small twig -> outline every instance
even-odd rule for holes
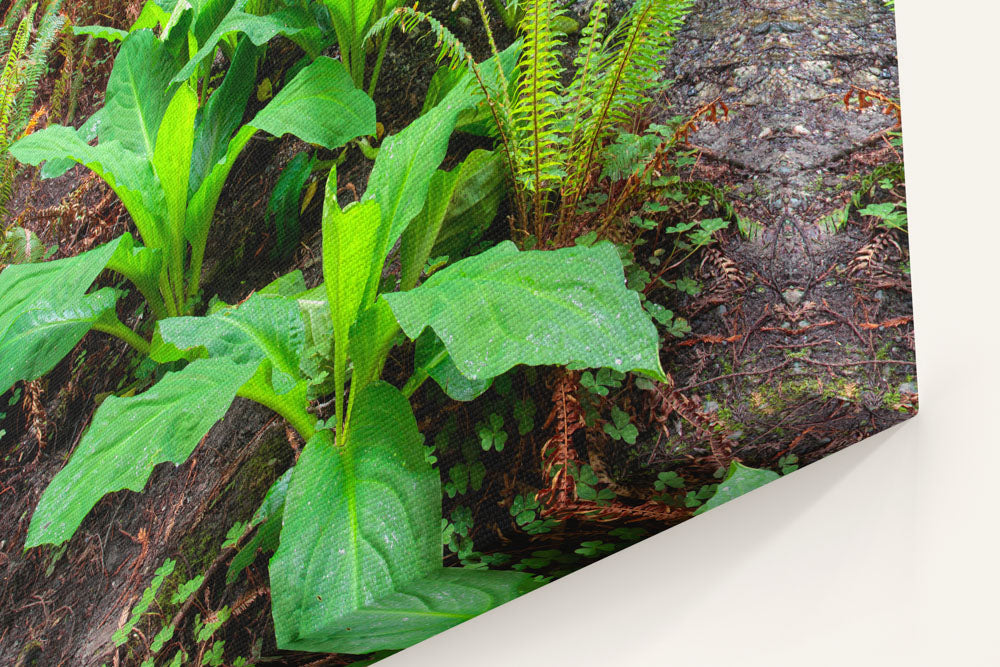
[[[732,373],[718,376],[702,381],[684,386],[676,391],[686,391],[701,386],[730,378],[769,374],[782,369],[788,366],[790,362],[786,361],[772,368],[759,371],[751,371]]]
[[[916,362],[901,360],[864,360],[852,362],[844,362],[840,363],[824,362],[803,357],[796,360],[797,361],[805,362],[810,364],[827,367],[845,367],[861,365],[894,364],[916,366]]]
[[[222,550],[204,572],[204,577],[202,581],[202,588],[209,581],[219,567],[238,551],[246,539],[258,525],[253,524],[247,526],[236,541]],[[198,591],[193,591],[175,615],[170,623],[175,629],[179,627],[188,612],[198,597]],[[167,645],[165,645],[155,653],[148,650],[143,661],[155,660]]]

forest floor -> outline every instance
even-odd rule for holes
[[[899,128],[895,109],[866,94],[869,105],[859,110],[857,91],[874,91],[898,100],[894,15],[875,0],[802,1],[697,2],[670,57],[669,113],[690,116],[720,100],[729,109],[726,117],[718,110],[719,122],[703,122],[688,138],[697,158],[681,179],[709,182],[723,193],[740,221],[720,235],[720,243],[680,269],[701,284],[701,292],[670,305],[690,322],[693,331],[664,348],[662,356],[680,394],[691,398],[736,458],[753,467],[775,467],[781,457],[794,453],[804,465],[912,416],[917,406],[913,328],[906,233],[881,228],[876,218],[859,214],[867,205],[903,200],[902,149],[889,140]],[[649,484],[649,470],[681,467],[693,448],[676,413],[665,428],[659,415],[633,451],[604,451],[611,476],[622,486]]]
[[[772,467],[790,453],[806,464],[915,414],[917,400],[905,233],[885,231],[857,212],[868,204],[900,200],[905,186],[880,187],[870,174],[892,175],[903,151],[889,140],[897,118],[882,113],[881,103],[861,110],[843,100],[853,86],[898,98],[893,17],[877,0],[698,0],[673,50],[664,75],[674,80],[658,114],[691,116],[718,99],[727,105],[728,117],[704,123],[687,138],[695,157],[681,178],[713,184],[735,210],[734,222],[716,244],[674,269],[667,279],[692,278],[702,287],[694,296],[673,295],[667,305],[691,324],[692,332],[664,344],[662,359],[674,382],[669,405],[627,385],[609,398],[628,407],[641,432],[633,447],[611,441],[596,429],[581,429],[573,442],[604,483],[633,505],[648,500],[657,472],[676,469],[697,481],[708,480],[723,461],[706,439],[749,466]],[[179,561],[173,578],[181,582],[214,566],[193,608],[204,617],[227,604],[241,619],[222,628],[231,646],[254,646],[277,664],[347,664],[353,659],[281,653],[275,650],[266,589],[266,556],[259,557],[238,585],[225,587],[222,542],[231,525],[250,516],[272,482],[293,463],[301,444],[265,409],[240,399],[184,465],[158,467],[143,494],[115,493],[102,500],[67,545],[21,552],[28,521],[42,491],[67,460],[96,406],[93,398],[140,383],[124,346],[92,334],[47,379],[27,385],[0,425],[11,434],[0,446],[0,663],[16,665],[138,664],[142,653],[115,650],[110,639],[166,557]],[[319,280],[319,196],[303,215],[304,240],[287,264],[265,261],[274,241],[263,214],[266,198],[285,163],[305,147],[300,141],[257,139],[242,156],[223,194],[209,246],[207,289],[229,303],[245,298],[252,287],[293,268],[302,268],[310,285]],[[128,216],[103,184],[77,167],[59,180],[39,181],[26,169],[12,205],[47,243],[59,244],[59,256],[78,253],[130,229]],[[514,494],[543,485],[540,463],[543,433],[532,433],[485,459],[491,476],[475,498],[476,546],[481,551],[529,552],[553,541],[607,530],[579,523],[551,537],[517,535],[507,510]],[[376,99],[380,122],[395,133],[417,115],[435,65],[430,40],[396,36]],[[343,201],[363,191],[371,164],[355,148],[338,170]],[[481,58],[487,55],[472,2],[452,17],[455,29]],[[76,124],[97,108],[110,65],[108,59],[88,76]],[[279,43],[269,50],[265,72],[281,74],[294,52]],[[452,409],[463,434],[471,433],[483,407],[461,405]],[[474,144],[455,138],[449,160]],[[417,416],[429,422],[437,409],[430,399]],[[541,402],[534,422],[540,426],[553,405]],[[650,232],[647,248],[655,251],[657,237]],[[548,402],[551,387],[537,397]]]

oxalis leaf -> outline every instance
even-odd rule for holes
[[[663,378],[658,356],[658,335],[648,315],[642,310],[637,293],[627,290],[620,258],[612,245],[606,242],[589,248],[581,246],[550,251],[520,251],[508,240],[479,255],[465,259],[438,272],[414,290],[384,295],[407,336],[414,340],[428,326],[441,338],[458,370],[469,379],[482,380],[496,376],[518,364],[539,365],[557,364],[639,371],[657,378]]]
[[[713,496],[694,512],[700,514],[771,482],[779,478],[778,473],[769,470],[749,468],[734,460],[731,464],[726,477],[718,486]]]
[[[441,500],[439,475],[426,463],[413,414],[405,398],[392,386],[376,382],[358,393],[344,446],[335,446],[330,431],[320,431],[306,446],[296,464],[286,497],[280,545],[271,562],[272,609],[279,648],[331,652],[363,653],[376,650],[404,648],[511,599],[536,586],[529,576],[519,573],[441,568],[440,524]]]
[[[100,273],[104,270],[119,244],[121,238],[76,256],[42,263],[11,265],[0,273],[0,394],[19,380],[32,380],[49,371],[89,331],[90,325],[76,325],[46,329],[44,349],[38,349],[38,355],[31,358],[25,355],[23,348],[11,342],[13,336],[23,337],[30,328],[27,317],[41,322],[47,312],[50,321],[61,313],[65,316],[81,306],[86,292]],[[19,321],[16,329],[11,328]]]
[[[130,397],[110,397],[102,403],[69,462],[55,477],[43,494],[30,523],[25,548],[47,543],[58,544],[70,538],[89,511],[105,494],[124,489],[142,491],[154,466],[167,460],[176,464],[184,462],[211,426],[224,416],[239,389],[252,375],[254,368],[238,365],[228,359],[199,359],[177,372],[169,373],[158,383],[142,394]]]

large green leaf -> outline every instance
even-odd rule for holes
[[[159,321],[150,357],[163,363],[190,355],[178,352],[202,347],[209,358],[226,358],[237,364],[256,369],[262,360],[268,359],[279,374],[272,379],[277,393],[284,393],[299,381],[299,356],[304,345],[305,331],[298,304],[294,299],[274,294],[254,294],[238,306],[226,308],[204,317],[175,317]]]
[[[440,226],[430,256],[446,255],[455,260],[483,235],[495,218],[505,188],[506,178],[506,167],[501,152],[477,149],[471,152],[461,166],[454,192]]]
[[[338,35],[338,39],[342,47],[351,47],[356,45],[364,35],[371,20],[376,0],[323,0],[330,13],[331,20]],[[396,4],[395,0],[390,0],[384,3],[383,13],[387,13]]]
[[[725,478],[718,486],[712,497],[696,510],[694,514],[700,514],[771,482],[779,478],[778,473],[770,470],[749,468],[734,460],[733,460]]]
[[[229,142],[225,152],[214,147],[194,163],[195,170],[207,170],[189,204],[186,234],[195,254],[193,263],[200,262],[213,214],[223,186],[235,161],[254,134],[259,130],[280,136],[291,132],[305,141],[333,149],[356,137],[375,133],[375,104],[362,92],[356,89],[340,62],[322,56],[300,72],[248,124],[243,126]],[[234,90],[226,93],[223,99],[241,99],[243,92]],[[210,133],[199,140],[217,142],[222,135]],[[220,103],[216,114],[224,113],[225,104]],[[225,122],[225,127],[232,127],[232,120]],[[250,71],[250,64],[244,64],[245,71]],[[244,47],[237,50],[238,57]]]
[[[234,3],[225,2],[232,5],[228,12],[215,26],[213,31],[206,37],[198,35],[200,47],[187,63],[173,78],[174,82],[182,81],[190,77],[201,63],[212,54],[226,36],[235,33],[242,33],[257,46],[263,45],[277,35],[292,36],[304,27],[296,21],[298,14],[289,12],[277,12],[273,14],[259,16],[242,11],[249,0],[238,0]],[[195,33],[205,33],[203,26],[214,22],[207,21],[200,15],[195,23]],[[214,3],[218,6],[224,6],[223,3]]]
[[[520,251],[508,240],[479,255],[461,261],[442,270],[413,290],[384,295],[405,333],[413,340],[429,325],[442,340],[459,371],[469,379],[482,380],[497,376],[517,364],[540,365],[554,364],[612,368],[621,371],[641,371],[658,378],[663,376],[658,357],[659,339],[654,325],[641,307],[637,294],[627,289],[620,259],[613,245],[604,242],[593,247],[578,246],[551,251]]]
[[[343,631],[342,619],[438,569],[441,561],[440,526],[441,499],[439,474],[425,461],[421,437],[408,402],[396,389],[385,383],[370,384],[357,395],[350,426],[342,445],[335,445],[332,432],[322,429],[307,443],[295,467],[286,497],[280,545],[270,564],[272,609],[279,648],[339,651],[338,645],[327,645],[324,637]]]
[[[430,82],[421,113],[425,113],[436,105],[457,86],[465,87],[476,100],[476,105],[461,112],[456,123],[456,130],[483,136],[496,136],[496,121],[474,76],[465,66],[453,69],[445,64],[434,74]],[[480,75],[483,83],[495,100],[501,98],[503,94],[498,63],[502,65],[505,79],[509,85],[516,83],[514,71],[523,46],[522,40],[518,39],[503,51],[479,64]]]
[[[320,57],[302,70],[251,120],[250,125],[278,137],[290,132],[306,142],[333,149],[356,137],[376,134],[374,102],[362,91],[357,89],[341,63],[328,57]]]
[[[178,65],[164,45],[150,30],[140,30],[127,36],[115,60],[105,94],[105,112],[98,130],[100,143],[117,141],[128,150],[150,160],[153,156],[159,127],[177,86],[170,83]]]
[[[25,548],[47,543],[58,544],[70,538],[89,511],[105,494],[124,489],[142,491],[154,466],[167,460],[176,464],[183,463],[214,423],[223,417],[239,389],[252,375],[253,367],[239,365],[227,359],[199,359],[177,372],[169,373],[158,383],[142,394],[130,397],[110,397],[102,403],[69,462],[55,477],[44,493],[30,522]]]
[[[158,282],[162,260],[162,251],[158,248],[150,248],[136,245],[132,235],[126,232],[118,240],[116,250],[107,264],[107,268],[122,275],[131,281],[145,297],[157,318],[167,317],[167,313],[158,289]]]
[[[460,167],[450,171],[436,171],[430,181],[427,199],[423,208],[403,232],[400,241],[400,291],[405,291],[415,286],[420,276],[437,238],[460,175]]]
[[[346,211],[340,209],[336,197],[337,187],[335,173],[331,172],[326,185],[322,227],[322,245],[324,282],[332,323],[334,342],[334,377],[337,406],[336,416],[339,423],[342,418],[342,399],[344,395],[350,329],[364,303],[366,283],[377,279],[382,267],[375,259],[377,242],[382,222],[378,202],[368,200],[352,206]]]
[[[86,292],[97,277],[107,266],[121,239],[117,239],[102,246],[73,257],[39,263],[11,265],[0,273],[0,349],[10,350],[0,354],[0,393],[5,392],[14,382],[34,377],[20,377],[17,368],[22,368],[25,360],[20,359],[21,350],[8,345],[8,335],[23,334],[25,324],[30,312],[55,314],[69,312],[81,306]],[[55,349],[64,349],[67,353],[87,331],[80,332],[76,327],[62,328],[57,336],[53,329],[47,337],[48,345]],[[33,363],[29,370],[33,375],[39,367]],[[51,366],[40,371],[39,375],[51,370]],[[21,324],[12,331],[12,326],[20,320]],[[52,365],[59,361],[54,359]]]
[[[395,340],[400,334],[399,327],[389,306],[383,301],[379,300],[362,311],[352,326],[350,334],[349,354],[353,364],[352,385],[357,383],[360,388],[378,379],[381,375],[383,364]]]
[[[471,401],[485,392],[491,385],[493,381],[492,377],[481,380],[475,380],[465,377],[455,365],[439,337],[430,329],[426,329],[416,340],[414,356],[414,367],[419,371],[426,372],[450,398],[459,401]]]
[[[12,265],[0,272],[0,338],[13,321],[23,313],[32,309],[70,305],[84,295],[97,277],[105,268],[120,243],[121,237],[91,250],[72,257],[39,263]]]
[[[110,42],[122,41],[129,35],[128,31],[122,30],[100,25],[86,25],[82,26],[72,26],[71,30],[74,35],[87,35],[106,40]]]
[[[47,307],[24,312],[9,326],[0,340],[0,386],[4,391],[19,380],[34,380],[51,370],[80,340],[107,311],[114,309],[119,293],[111,288],[105,288],[83,296],[74,302],[57,307]]]
[[[459,112],[475,103],[475,99],[464,91],[456,88],[437,106],[414,121],[400,132],[384,140],[374,164],[363,199],[374,199],[380,203],[386,234],[379,242],[381,258],[385,258],[408,225],[424,206],[432,176],[443,159]]]
[[[260,49],[248,40],[243,40],[238,46],[221,85],[210,97],[200,114],[195,132],[194,147],[191,163],[190,188],[192,193],[198,190],[213,167],[225,158],[230,141],[239,128],[250,96],[254,88]]]
[[[80,133],[69,127],[54,125],[28,135],[11,146],[9,150],[20,162],[37,166],[44,161],[63,162],[67,160],[81,164],[93,171],[111,187],[119,197],[134,221],[145,243],[150,246],[161,247],[164,236],[165,201],[162,189],[154,174],[149,160],[127,149],[117,140],[100,143],[91,147]]]
[[[198,108],[197,94],[186,82],[178,87],[164,114],[157,135],[157,140],[152,156],[152,164],[163,191],[166,203],[167,216],[170,221],[170,236],[179,246],[172,250],[183,252],[183,235],[187,209],[189,179],[194,141],[195,119]]]
[[[378,201],[366,201],[342,211],[336,201],[336,181],[332,176],[328,181],[326,191],[322,225],[322,243],[324,283],[333,323],[335,345],[343,345],[345,356],[349,330],[363,304],[364,287],[372,275],[381,272],[375,261],[376,242],[381,220]]]
[[[542,585],[526,574],[517,572],[478,570],[458,568],[439,568],[426,576],[402,586],[398,590],[344,616],[326,628],[323,637],[303,638],[295,646],[300,649],[325,652],[364,653],[381,649],[396,649],[408,647],[511,600]]]

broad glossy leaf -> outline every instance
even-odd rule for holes
[[[355,89],[343,66],[331,58],[321,57],[297,74],[250,123],[241,127],[222,152],[217,144],[226,136],[224,130],[237,127],[231,118],[212,121],[206,116],[204,122],[218,122],[219,128],[209,128],[198,138],[197,155],[194,163],[196,191],[190,198],[185,235],[197,254],[203,251],[211,221],[223,186],[235,161],[255,133],[260,130],[279,136],[292,133],[305,141],[333,149],[358,136],[375,133],[374,103],[363,93]],[[223,94],[218,107],[213,107],[213,114],[225,115],[230,104],[245,97],[245,90],[235,90],[239,83],[234,83],[234,89],[216,93]],[[249,73],[251,52],[248,46],[241,46],[237,51],[240,67]],[[212,143],[211,149],[202,149],[202,142]]]
[[[58,544],[70,538],[89,511],[105,494],[124,489],[142,491],[155,465],[168,461],[178,464],[184,462],[210,428],[225,415],[239,388],[253,374],[253,368],[236,364],[226,359],[199,359],[177,372],[169,373],[158,383],[142,394],[130,397],[109,397],[100,406],[69,462],[55,477],[44,492],[30,523],[25,548],[47,543]]]
[[[129,35],[128,31],[117,29],[110,27],[98,25],[86,25],[84,26],[72,26],[72,33],[77,36],[82,35],[88,35],[111,42],[123,41]]]
[[[177,0],[146,0],[138,17],[130,28],[133,31],[148,28],[162,27],[169,20],[171,11],[172,11]]]
[[[439,337],[430,329],[426,329],[416,340],[414,359],[414,367],[425,371],[441,388],[451,398],[458,401],[470,401],[481,395],[492,385],[493,377],[475,381],[464,376],[455,365]]]
[[[400,241],[400,291],[405,291],[415,286],[423,270],[425,262],[430,256],[458,181],[461,169],[457,168],[449,172],[440,170],[435,172],[431,178],[425,205],[402,234]]]
[[[455,260],[483,235],[495,218],[505,187],[506,178],[505,165],[501,152],[477,149],[471,152],[461,166],[454,192],[442,221],[430,255],[434,257],[446,255]]]
[[[118,141],[124,148],[148,159],[154,155],[157,133],[163,117],[176,89],[170,82],[177,69],[177,64],[164,45],[150,30],[140,30],[129,35],[117,56],[109,79],[105,95],[105,112],[98,130],[100,143]]]
[[[168,362],[187,355],[178,354],[178,350],[204,349],[209,358],[226,358],[237,364],[256,369],[264,359],[268,359],[279,375],[273,379],[275,390],[280,394],[288,390],[299,381],[299,356],[305,339],[304,326],[297,302],[293,299],[271,294],[254,294],[239,306],[226,308],[204,317],[175,317],[159,321],[150,357],[161,362]]]
[[[188,206],[188,214],[185,229],[185,236],[196,251],[203,249],[207,239],[208,233],[222,189],[235,162],[258,129],[245,124],[229,142],[222,159],[212,164],[197,190],[191,197]]]
[[[346,334],[361,308],[365,285],[371,275],[379,271],[374,262],[375,244],[381,218],[378,202],[366,201],[343,210],[337,204],[337,182],[332,177],[327,180],[326,199],[323,209],[323,278],[337,342],[346,342]]]
[[[302,272],[299,270],[294,270],[279,277],[261,289],[257,290],[257,294],[268,294],[296,298],[296,299],[308,291],[304,279]]]
[[[246,39],[239,44],[221,85],[212,94],[200,114],[195,132],[194,149],[191,164],[190,189],[193,193],[200,188],[205,178],[220,161],[224,160],[230,141],[239,128],[250,96],[254,88],[260,49]]]
[[[323,56],[302,70],[255,116],[250,125],[278,137],[290,133],[309,143],[333,149],[357,137],[375,134],[375,104],[366,94],[355,87],[348,73],[339,61]]]
[[[111,288],[104,288],[94,293],[85,295],[71,303],[28,310],[15,319],[0,338],[0,386],[4,391],[20,380],[34,380],[51,370],[83,337],[104,313],[114,308],[119,292]]]
[[[378,201],[365,201],[341,211],[336,198],[337,186],[335,172],[331,171],[326,186],[322,225],[322,246],[324,283],[332,322],[334,362],[334,389],[337,401],[336,416],[339,424],[345,387],[350,328],[366,300],[366,284],[376,281],[382,264],[375,261],[377,241],[382,223]]]
[[[387,235],[380,240],[381,256],[384,259],[408,225],[424,206],[432,176],[444,157],[459,112],[475,103],[475,98],[456,88],[437,106],[414,121],[403,130],[383,141],[369,178],[364,200],[373,199],[380,204]]]
[[[325,637],[342,629],[342,618],[439,569],[441,561],[440,528],[441,495],[439,474],[425,461],[421,437],[408,402],[396,389],[384,383],[375,383],[358,392],[344,445],[336,446],[331,432],[322,429],[307,443],[295,467],[286,498],[280,546],[271,561],[272,610],[279,648],[291,649],[306,647],[313,650]]]
[[[283,169],[272,190],[265,213],[265,220],[269,229],[274,229],[275,241],[269,257],[273,261],[286,261],[298,245],[302,235],[300,221],[300,203],[304,186],[313,170],[315,159],[309,152],[304,151],[297,154]]]
[[[374,260],[377,236],[381,219],[378,202],[366,201],[341,210],[336,201],[336,180],[330,177],[327,184],[322,225],[322,244],[324,283],[333,323],[336,344],[346,344],[350,327],[355,320],[362,305],[365,286],[372,274],[381,271]]]
[[[12,265],[0,272],[0,336],[1,338],[14,320],[28,310],[72,304],[85,294],[93,282],[105,268],[122,239],[120,238],[76,256],[40,263]]]
[[[322,0],[328,9],[342,46],[350,47],[356,44],[364,34],[371,17],[375,4],[375,0]],[[390,0],[384,3],[384,13],[388,13],[397,2]]]
[[[718,486],[713,496],[694,512],[700,514],[771,482],[779,478],[779,473],[769,470],[749,468],[734,460],[733,460],[725,478]]]
[[[137,286],[150,304],[162,303],[162,298],[158,291],[158,281],[162,260],[162,251],[158,248],[150,248],[137,245],[131,235],[127,232],[118,239],[117,248],[107,264],[107,268],[124,276]]]
[[[178,88],[164,114],[157,135],[157,140],[152,156],[152,165],[163,190],[169,219],[171,223],[171,236],[182,239],[187,209],[188,189],[194,140],[194,127],[198,104],[197,94],[184,82]]]
[[[54,125],[28,135],[11,146],[9,150],[20,162],[37,166],[44,161],[57,161],[61,163],[67,159],[85,166],[107,182],[119,197],[130,214],[146,244],[152,246],[160,246],[163,235],[163,218],[165,207],[163,192],[147,159],[125,148],[117,141],[102,142],[95,146],[90,146],[80,133],[69,127]]]
[[[402,586],[398,590],[344,616],[326,627],[322,636],[303,638],[295,645],[298,649],[324,652],[363,653],[381,649],[398,649],[408,647],[542,586],[525,573],[454,568],[440,568],[426,576]]]
[[[475,108],[469,108],[460,113],[456,123],[456,130],[482,136],[496,136],[496,124],[474,75],[465,67],[451,69],[447,66],[442,66],[432,77],[421,113],[425,113],[439,102],[458,85],[465,87],[476,100]],[[515,83],[514,71],[523,46],[520,38],[499,54],[499,60],[495,55],[479,64],[480,74],[485,85],[497,100],[502,96],[501,81],[498,68],[498,61],[502,64],[504,75],[509,85]]]
[[[226,36],[233,33],[241,33],[256,45],[263,45],[278,35],[292,36],[303,27],[293,22],[297,15],[292,13],[282,12],[259,16],[242,11],[248,0],[238,0],[235,4],[228,2],[231,6],[227,13],[216,25],[209,36],[203,37],[199,34],[199,49],[173,78],[175,82],[184,80],[190,77],[201,63],[212,54]],[[215,21],[205,21],[200,14],[195,23],[196,34],[206,32],[203,26],[209,25]],[[224,6],[216,1],[216,6]]]
[[[641,307],[637,294],[627,289],[620,259],[613,245],[604,242],[592,247],[579,246],[551,251],[520,251],[508,240],[479,255],[465,259],[438,272],[414,290],[384,295],[405,333],[413,340],[429,325],[442,340],[459,371],[469,379],[484,380],[498,375],[516,365],[572,364],[625,371],[641,371],[656,377],[663,377],[658,356],[659,341],[655,327]]]
[[[40,178],[46,179],[59,177],[74,166],[75,161],[68,158],[50,158],[45,161],[40,168],[39,173]],[[104,109],[102,106],[90,116],[76,131],[83,142],[88,144],[96,138],[97,134],[97,128],[100,124]]]
[[[34,377],[18,377],[17,367],[36,373],[38,366],[33,363],[30,368],[23,368],[25,360],[20,358],[21,350],[10,346],[8,335],[22,335],[29,312],[44,313],[67,313],[80,306],[86,292],[97,277],[107,266],[121,239],[116,240],[76,256],[47,262],[12,265],[0,272],[0,349],[10,350],[0,354],[0,393],[5,392],[14,382]],[[59,336],[52,330],[47,340],[52,349],[63,349],[66,354],[87,331],[80,332],[76,327],[62,328]],[[13,331],[13,326],[19,319],[22,323]],[[38,376],[52,369],[39,370]],[[54,359],[52,366],[60,359]]]
[[[379,300],[362,311],[351,328],[349,352],[353,365],[352,383],[359,383],[360,388],[378,380],[386,358],[399,332],[399,328],[394,315],[388,305],[383,301]]]

